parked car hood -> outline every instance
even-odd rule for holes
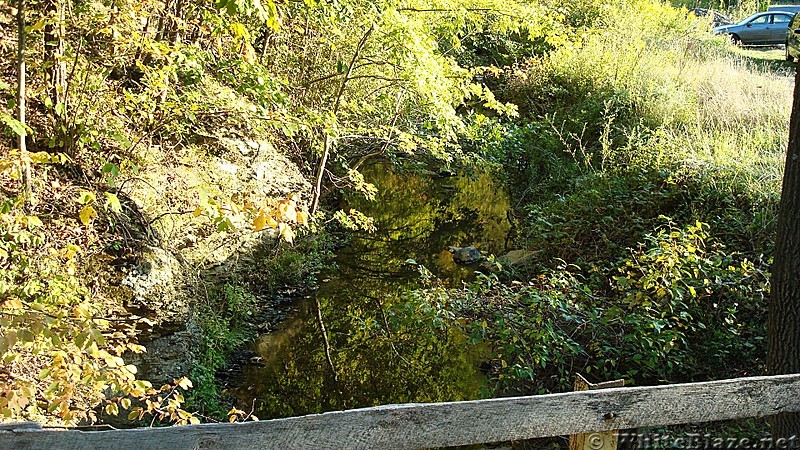
[[[739,24],[728,24],[730,25],[726,25],[718,26],[711,29],[715,33],[721,33],[726,32],[730,29],[739,26]]]

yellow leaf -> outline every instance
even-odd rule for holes
[[[9,309],[21,309],[23,308],[23,304],[20,300],[16,299],[8,299],[2,304]]]
[[[43,29],[46,24],[46,22],[45,18],[41,18],[40,20],[35,23],[35,24],[30,26],[28,31],[37,31]]]
[[[94,202],[96,199],[96,197],[94,193],[87,191],[81,191],[78,198],[76,200],[77,202],[82,204],[87,205]]]
[[[282,216],[288,221],[293,222],[297,222],[297,216],[296,205],[293,200],[283,200],[279,205],[279,210]]]
[[[114,194],[109,192],[105,192],[106,200],[106,208],[116,213],[121,213],[122,210],[120,201],[118,197]]]
[[[140,397],[144,395],[145,393],[146,392],[142,389],[136,388],[130,391],[130,395],[134,396],[135,397]]]
[[[183,377],[177,381],[177,385],[183,389],[185,390],[191,388],[193,385],[191,381],[186,377]]]
[[[85,226],[88,226],[91,222],[93,218],[97,217],[97,213],[92,206],[87,204],[81,210],[79,214],[80,220]]]
[[[146,352],[146,348],[143,346],[136,344],[128,343],[126,347],[132,351],[132,352],[137,354]]]
[[[59,158],[57,154],[55,155],[51,154],[47,152],[33,152],[28,154],[30,157],[32,163],[42,164],[58,162]]]
[[[297,223],[301,225],[306,225],[308,222],[308,213],[307,213],[303,211],[297,211],[296,215]]]
[[[118,415],[119,411],[118,406],[114,403],[108,403],[105,408],[105,412],[110,415],[114,416]]]
[[[284,240],[289,243],[293,243],[294,236],[295,236],[294,232],[291,227],[284,223],[279,224],[279,233]]]
[[[70,259],[74,258],[77,254],[81,253],[82,249],[78,246],[74,244],[68,244],[67,247],[61,250],[62,256],[66,259]]]
[[[77,304],[73,309],[73,310],[75,317],[80,318],[84,318],[88,319],[91,318],[91,314],[86,305],[87,304]]]
[[[268,214],[266,214],[266,223],[269,227],[273,229],[278,228],[279,224],[278,223],[273,217]]]
[[[128,398],[123,398],[121,399],[120,400],[120,405],[121,405],[123,409],[129,409],[131,405],[131,400]]]
[[[255,62],[256,57],[254,49],[249,43],[245,42],[242,49],[242,58],[247,62],[251,64]]]
[[[197,206],[195,210],[193,211],[193,215],[194,217],[198,217],[203,214],[204,209],[202,206]]]
[[[25,216],[26,220],[26,225],[28,229],[34,229],[34,228],[43,226],[43,224],[40,219],[36,216]]]
[[[264,229],[266,225],[267,220],[266,217],[266,213],[262,211],[258,216],[254,219],[253,224],[254,231],[258,232]]]

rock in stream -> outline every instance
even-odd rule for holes
[[[462,247],[457,247],[451,246],[447,249],[453,254],[454,261],[459,264],[472,264],[481,261],[483,257],[482,253],[477,248],[472,246]]]

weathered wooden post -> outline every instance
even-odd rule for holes
[[[618,430],[612,430],[604,432],[597,432],[589,434],[570,435],[569,450],[617,450],[618,436]],[[624,380],[622,379],[594,384],[586,380],[582,375],[577,373],[573,387],[575,391],[583,391],[610,388],[624,387]]]

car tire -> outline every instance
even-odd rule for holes
[[[730,38],[731,43],[736,46],[742,46],[742,42],[741,38],[737,35],[735,34],[731,34],[729,38]]]

